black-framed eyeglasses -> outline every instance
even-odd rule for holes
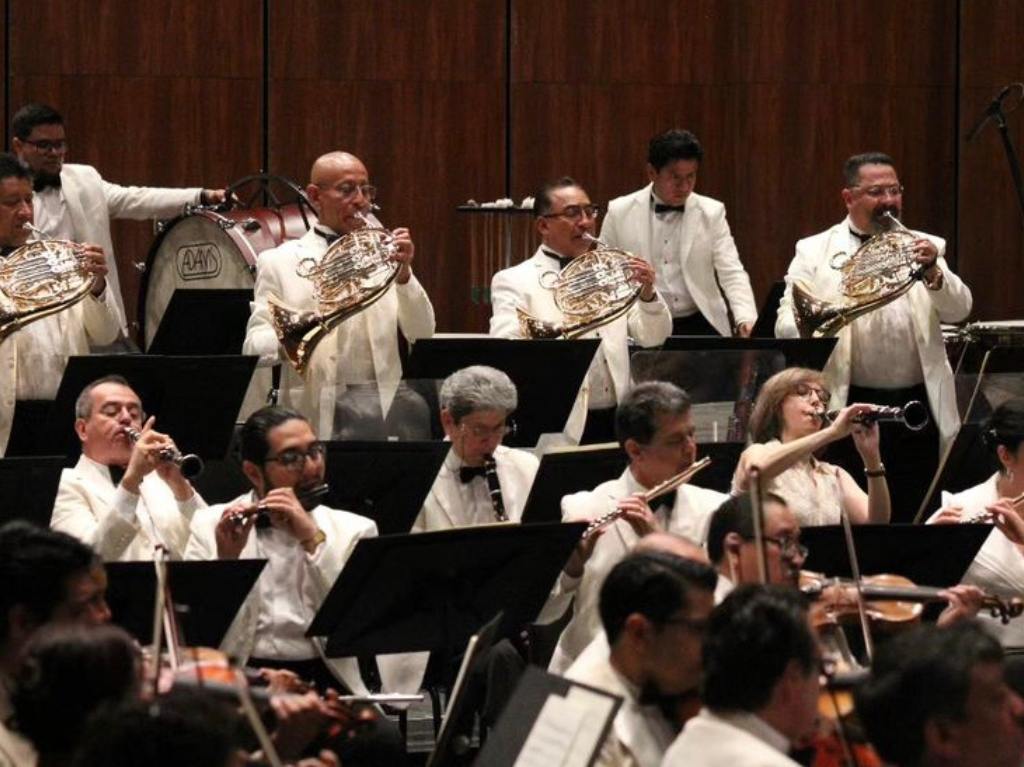
[[[49,151],[60,152],[66,150],[68,145],[66,140],[37,140],[23,139],[22,143],[31,145],[40,151],[45,152]]]
[[[828,390],[821,387],[812,385],[807,383],[802,382],[796,384],[793,388],[793,392],[805,400],[809,400],[812,393],[816,395],[819,401],[822,405],[828,405],[831,398],[831,394]]]
[[[873,199],[879,199],[886,196],[901,196],[906,188],[901,184],[895,185],[877,185],[868,187],[856,186],[850,187],[851,189],[860,190],[867,196]]]
[[[275,456],[267,456],[264,460],[265,463],[270,462],[275,462],[280,464],[284,469],[295,470],[303,467],[306,460],[317,461],[323,458],[326,452],[326,446],[321,442],[313,442],[305,451],[295,448],[285,450]]]
[[[570,205],[560,211],[541,215],[540,218],[552,218],[561,217],[573,222],[577,222],[584,218],[595,219],[600,213],[600,208],[595,205]]]
[[[774,544],[779,547],[781,556],[790,560],[798,558],[805,559],[809,553],[809,549],[797,540],[792,538],[785,537],[779,538],[764,536],[764,540]]]

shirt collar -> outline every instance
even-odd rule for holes
[[[783,754],[788,754],[791,746],[789,739],[761,718],[751,712],[717,712],[713,715],[727,723],[752,735]]]

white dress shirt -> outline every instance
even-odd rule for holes
[[[687,286],[679,254],[681,248],[684,211],[659,213],[654,213],[654,204],[663,202],[652,192],[650,223],[651,229],[651,257],[656,273],[656,288],[668,306],[673,317],[688,317],[699,310],[695,301]]]
[[[704,708],[697,716],[687,722],[682,732],[665,754],[661,767],[798,767],[798,763],[787,756],[790,746],[788,739],[761,719],[752,714],[742,712],[716,713]]]
[[[49,187],[43,191],[33,193],[33,218],[35,226],[54,239],[74,241],[74,226],[67,208],[63,188]]]

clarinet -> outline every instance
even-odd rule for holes
[[[504,522],[508,521],[508,516],[504,507],[497,470],[496,462],[492,456],[489,455],[484,458],[484,474],[488,488],[490,499],[494,512],[496,521],[500,522]]]

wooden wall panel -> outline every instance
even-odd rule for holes
[[[908,224],[948,236],[952,232],[954,170],[951,126],[955,107],[955,1],[906,0],[875,6],[869,15],[853,3],[788,0],[694,0],[674,3],[622,0],[588,3],[581,0],[515,0],[513,17],[511,146],[513,198],[529,192],[543,180],[566,173],[579,177],[599,204],[644,185],[648,138],[670,126],[688,127],[700,137],[707,151],[697,191],[725,201],[735,237],[760,299],[790,263],[795,240],[833,224],[845,214],[839,196],[841,163],[851,153],[878,148],[894,153],[909,191],[906,201]]]
[[[325,152],[340,148],[360,156],[379,190],[380,217],[387,226],[409,226],[417,246],[415,270],[433,300],[439,331],[485,329],[490,307],[471,302],[468,262],[469,221],[455,213],[455,206],[469,198],[492,199],[504,195],[505,93],[505,2],[499,0],[378,0],[372,3],[339,3],[328,0],[308,0],[288,5],[273,3],[270,22],[271,44],[270,156],[272,169],[305,184],[313,159]]]
[[[959,188],[959,249],[961,253],[959,271],[974,291],[974,317],[988,320],[1024,317],[1024,278],[1020,267],[1024,252],[1024,226],[998,129],[993,121],[971,144],[961,144]],[[961,4],[961,78],[959,140],[963,142],[981,114],[1004,85],[1024,79],[1024,52],[1021,48],[1019,31],[1024,27],[1024,5],[1014,0],[971,0]],[[1024,111],[1008,114],[1009,135],[1019,153],[1024,151]]]
[[[95,165],[106,179],[123,184],[218,187],[259,169],[262,20],[258,5],[246,0],[161,2],[124,0],[31,0],[9,0],[11,24],[10,113],[29,101],[49,102],[64,113],[70,142],[69,161]],[[144,259],[153,239],[152,226],[143,222],[117,222],[114,226],[114,242],[129,319],[134,317],[140,274],[129,262]]]

